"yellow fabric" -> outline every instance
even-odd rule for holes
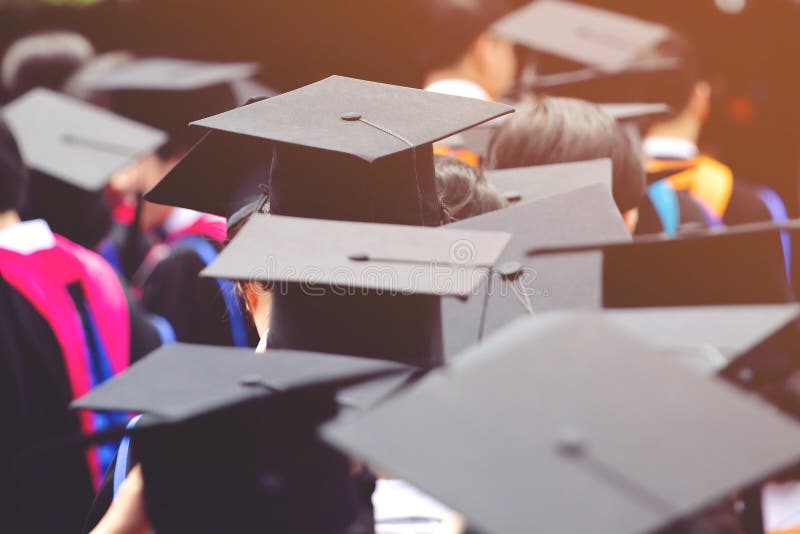
[[[731,169],[712,158],[705,156],[700,156],[692,161],[692,166],[669,177],[673,187],[679,190],[688,190],[710,208],[716,216],[722,218],[728,206],[733,188],[733,175]],[[664,161],[654,160],[648,163],[648,172],[656,172],[663,169],[668,165],[676,165],[676,161]]]
[[[434,145],[433,150],[435,155],[447,156],[452,157],[469,165],[475,167],[480,167],[481,157],[476,153],[468,149],[442,145]]]
[[[772,530],[765,533],[767,534],[800,534],[800,527],[796,527],[798,528],[794,528],[783,530]]]

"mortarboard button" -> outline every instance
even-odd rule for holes
[[[585,436],[577,427],[569,426],[565,426],[560,429],[556,437],[556,445],[559,452],[565,456],[575,457],[583,455],[586,449],[587,442]]]
[[[744,367],[738,371],[737,376],[739,381],[746,384],[752,382],[755,376],[754,371],[748,367]]]
[[[346,121],[356,121],[360,120],[363,116],[359,113],[355,112],[350,112],[342,115],[341,118],[342,119]]]

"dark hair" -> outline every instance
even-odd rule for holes
[[[437,188],[441,203],[444,208],[449,214],[451,221],[461,220],[505,207],[506,203],[487,181],[481,170],[471,166],[453,157],[436,155],[435,160],[435,167]]]
[[[11,210],[19,211],[22,207],[26,196],[29,178],[27,169],[23,161],[15,139],[6,124],[0,119],[0,212]]]
[[[645,193],[645,174],[642,158],[634,149],[628,137],[616,121],[596,105],[584,101],[568,98],[547,97],[534,100],[521,106],[514,115],[500,126],[493,136],[488,151],[487,168],[500,169],[580,161],[601,158],[611,158],[613,163],[613,194],[617,205],[622,213],[638,206]]]
[[[409,0],[414,7],[411,12],[416,14],[418,18],[414,43],[421,68],[426,72],[454,64],[463,55],[474,40],[513,8],[509,0]]]
[[[87,191],[44,173],[33,170],[30,173],[26,202],[20,212],[23,219],[43,218],[53,231],[86,248],[94,249],[109,232],[112,224],[111,211],[102,191]]]
[[[36,87],[43,87],[58,91],[62,89],[67,80],[88,60],[94,55],[94,50],[90,42],[83,36],[75,32],[57,31],[47,31],[24,36],[13,43],[4,54],[1,68],[3,86],[10,97],[17,97]]]

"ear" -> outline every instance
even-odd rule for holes
[[[706,81],[697,81],[693,87],[689,103],[689,107],[693,115],[702,122],[705,122],[708,118],[711,108],[711,96],[712,92],[710,83]]]

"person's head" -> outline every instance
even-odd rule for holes
[[[476,216],[488,212],[503,208],[506,204],[504,200],[487,181],[482,171],[455,158],[447,156],[435,156],[435,165],[437,188],[441,203],[453,222]]]
[[[646,192],[645,172],[641,155],[635,150],[621,126],[609,115],[596,105],[576,99],[547,97],[529,102],[519,107],[516,113],[501,125],[493,136],[488,151],[487,168],[500,169],[580,161],[602,158],[611,158],[613,167],[613,193],[615,201],[629,228],[635,226],[638,206]]]
[[[4,122],[0,119],[0,215],[11,212],[16,213],[22,209],[26,195],[28,184],[28,173],[15,139],[10,130]]]
[[[658,58],[673,58],[680,65],[659,78],[657,83],[644,84],[639,90],[643,97],[639,100],[646,102],[663,102],[670,106],[671,110],[664,118],[655,122],[649,130],[648,135],[658,135],[675,136],[696,141],[704,124],[707,120],[711,109],[711,84],[702,78],[699,62],[696,53],[688,39],[681,34],[674,32],[656,48],[649,57]]]
[[[224,80],[199,87],[192,86],[190,77],[187,82],[188,88],[169,79],[164,79],[163,73],[158,69],[150,67],[152,59],[143,59],[127,62],[120,68],[129,72],[129,76],[148,82],[147,86],[125,85],[107,90],[105,96],[108,100],[111,110],[123,116],[166,132],[168,139],[152,156],[144,158],[112,177],[111,186],[115,192],[130,195],[140,195],[152,189],[192,148],[204,135],[203,129],[188,126],[194,121],[223,112],[236,107],[237,100],[230,80]],[[152,230],[162,225],[175,208],[143,201],[141,213],[141,225],[144,230]],[[173,68],[177,76],[192,76],[198,69],[176,60]]]
[[[94,55],[94,50],[90,42],[79,33],[64,31],[48,31],[25,36],[12,43],[5,53],[0,66],[3,88],[9,96],[14,97],[21,95],[36,87],[43,87],[58,91],[62,89],[67,80],[87,61]]]
[[[159,151],[143,157],[117,172],[112,177],[110,181],[110,188],[113,193],[132,203],[142,195],[157,185],[181,159],[185,154],[184,149],[174,151]],[[175,208],[171,206],[157,204],[142,200],[142,204],[139,223],[141,228],[145,231],[152,231],[163,225]]]
[[[514,43],[491,32],[490,27],[496,21],[512,9],[505,0],[427,0],[419,11],[423,37],[418,42],[423,69],[426,73],[426,84],[445,78],[461,78],[470,80],[481,86],[494,98],[501,96],[513,83],[517,74],[518,62]]]
[[[53,231],[89,249],[94,249],[107,234],[111,227],[111,210],[102,191],[88,191],[49,175],[35,170],[31,170],[27,199],[21,212],[23,219],[45,219]]]

